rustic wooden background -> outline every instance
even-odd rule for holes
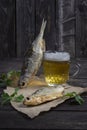
[[[43,18],[47,20],[47,26],[46,28],[44,37],[46,41],[46,46],[47,50],[50,49],[54,50],[56,48],[61,50],[65,50],[70,52],[71,56],[74,58],[87,58],[87,0],[0,0],[0,59],[10,58],[17,57],[23,57],[24,53],[26,50],[26,48],[30,47],[32,42],[39,32],[41,24]]]

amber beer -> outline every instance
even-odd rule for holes
[[[60,84],[62,84],[66,83],[69,78],[69,71],[70,65],[69,60],[70,62],[70,57],[69,53],[65,52],[58,52],[52,53],[54,52],[48,53],[50,52],[45,52],[44,54],[43,67],[44,71],[45,79],[48,85],[53,86]]]

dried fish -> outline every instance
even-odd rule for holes
[[[44,32],[46,25],[46,21],[43,20],[42,23],[39,35],[37,37],[33,42],[32,45],[32,49],[27,51],[25,55],[25,59],[21,70],[21,76],[20,76],[18,84],[20,88],[21,87],[22,88],[27,87],[27,85],[32,78],[34,76],[35,76],[38,71],[42,61],[44,50],[45,52],[45,42],[43,38]]]
[[[32,106],[37,105],[50,101],[54,100],[63,96],[64,88],[62,85],[58,85],[57,87],[43,87],[37,90],[32,94],[31,95],[26,97],[23,102],[23,104],[27,105],[28,106]]]

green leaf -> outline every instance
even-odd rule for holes
[[[11,70],[13,71],[9,71],[7,74],[3,73],[0,75],[0,86],[4,85],[3,84],[7,85],[11,85],[11,84],[14,78],[15,80],[15,77],[19,77],[21,72],[19,71]]]
[[[6,85],[11,85],[12,81],[11,79],[6,79],[5,81]]]
[[[22,94],[14,98],[14,101],[19,102],[23,101],[24,97]]]
[[[18,86],[16,89],[15,87],[15,92],[17,93],[19,89]]]
[[[9,97],[8,93],[3,92],[3,94],[1,96],[2,99],[8,98]]]
[[[68,93],[64,95],[67,96],[71,98],[72,96],[73,98],[73,91],[72,93]]]
[[[68,93],[64,95],[67,96],[71,98],[75,98],[76,101],[81,105],[84,101],[82,97],[75,92],[70,92],[72,93]]]
[[[75,99],[80,105],[84,103],[84,101],[82,97],[78,95],[77,96],[76,94]]]
[[[2,73],[0,77],[2,80],[5,80],[7,77],[5,73]]]
[[[3,92],[3,94],[1,96],[1,101],[2,99],[1,105],[6,104],[10,102],[11,98],[8,94],[8,93]]]
[[[3,79],[5,80],[0,79],[0,86],[4,85],[2,84],[9,85],[10,85],[12,81],[13,80],[7,79]]]
[[[8,79],[9,78],[13,75],[15,75],[15,71],[13,69],[11,72],[10,70],[7,74]]]
[[[7,93],[3,92],[3,94],[1,96],[1,102],[2,100],[1,104],[3,105],[9,103],[10,101],[14,101],[19,102],[23,101],[24,97],[22,94],[21,94],[17,96],[17,95],[19,88],[15,88],[15,91],[10,95]]]
[[[7,74],[7,78],[9,78],[13,76],[20,76],[20,73],[22,72],[13,70],[11,72],[10,70]]]
[[[17,95],[17,93],[19,89],[20,88],[15,88],[15,90],[11,95],[11,97],[15,97],[13,96]]]
[[[9,103],[11,100],[11,98],[9,97],[7,98],[3,100],[2,99],[1,105],[3,105]]]

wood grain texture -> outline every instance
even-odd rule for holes
[[[41,24],[43,17],[46,21],[47,19],[47,24],[44,37],[46,41],[46,46],[47,50],[64,50],[70,52],[72,58],[87,58],[87,27],[86,29],[87,23],[87,12],[86,14],[87,8],[87,1],[85,0],[57,0],[12,0],[14,1],[8,0],[1,0],[0,3],[0,18],[1,16],[0,25],[0,48],[1,46],[0,56],[1,58],[14,57],[23,57],[24,54],[28,47],[29,48],[30,48],[32,41],[35,39],[39,32],[41,25]]]
[[[63,36],[62,38],[63,32],[63,23],[62,25],[63,19],[63,7],[62,9],[63,5],[63,0],[59,0],[57,1],[57,5],[58,5],[56,10],[59,10],[55,12],[58,12],[57,16],[58,14],[57,19],[58,17],[57,21],[58,19],[58,25],[57,25],[59,30],[58,31],[58,35],[59,49],[60,51],[64,51],[65,48],[64,47]]]
[[[76,48],[78,48],[78,50],[76,52],[77,57],[82,57],[87,58],[87,27],[86,29],[87,23],[87,13],[86,15],[87,7],[87,1],[86,0],[82,1],[81,0],[77,0],[76,16]]]
[[[78,111],[74,112],[64,111],[65,112],[61,111],[50,111],[46,113],[45,112],[39,115],[39,117],[37,117],[32,120],[27,117],[28,116],[22,115],[23,114],[16,112],[18,111],[5,112],[7,111],[0,111],[0,119],[3,119],[1,120],[0,120],[1,124],[0,122],[0,128],[21,128],[38,129],[83,129],[87,128],[87,112],[76,112]],[[9,117],[9,120],[6,118]]]
[[[42,20],[43,18],[47,20],[47,24],[45,32],[45,37],[44,35],[46,42],[46,46],[47,50],[54,50],[55,46],[56,39],[56,35],[55,20],[55,0],[49,0],[51,1],[47,0],[37,0],[36,3],[36,36],[38,34]]]
[[[8,57],[15,57],[16,55],[16,50],[15,35],[15,0],[11,1],[11,0],[6,1],[8,0],[1,0],[0,3],[0,58],[2,59]]]
[[[63,15],[62,18],[63,16],[61,23],[62,21],[63,31],[62,35],[61,38],[62,36],[63,46],[64,50],[68,51],[71,55],[71,57],[75,57],[75,0],[69,0],[65,1],[63,0],[63,5],[60,7],[63,12],[62,15]]]
[[[16,14],[17,18],[17,53],[18,57],[23,57],[24,53],[25,53],[26,49],[30,47],[32,42],[34,38],[35,32],[35,7],[34,9],[35,3],[34,5],[35,0],[25,0],[27,1],[23,0],[16,0],[16,4],[17,12]]]

